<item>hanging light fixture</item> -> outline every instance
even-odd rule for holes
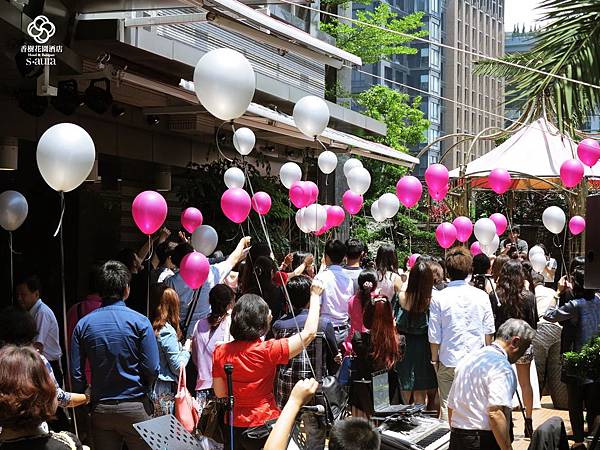
[[[171,191],[171,168],[161,168],[156,174],[155,181],[156,187],[156,191]]]
[[[18,142],[17,138],[13,137],[0,137],[0,170],[16,170],[18,167]]]

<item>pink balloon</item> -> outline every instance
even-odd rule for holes
[[[583,178],[584,174],[584,167],[581,162],[575,159],[571,159],[565,161],[560,168],[560,177],[562,182],[566,187],[571,188],[576,186],[580,183]]]
[[[240,188],[230,188],[224,192],[221,198],[221,208],[226,217],[233,222],[238,224],[244,222],[250,213],[251,207],[251,199],[246,191]]]
[[[326,227],[331,228],[336,227],[342,224],[345,219],[345,212],[343,208],[339,206],[335,205],[327,208],[327,214]]]
[[[132,213],[134,221],[138,228],[146,235],[150,235],[156,232],[163,224],[167,216],[168,210],[167,203],[163,196],[157,192],[153,191],[144,191],[137,195],[132,204]]]
[[[477,241],[475,241],[470,247],[470,251],[473,257],[474,256],[475,256],[482,253],[482,250],[479,242]]]
[[[464,216],[456,217],[452,223],[456,229],[457,233],[457,240],[462,243],[466,242],[470,237],[473,231],[473,224],[469,218]]]
[[[444,165],[440,164],[434,164],[429,166],[425,172],[426,183],[430,191],[440,191],[448,184],[449,180],[449,176],[448,169]]]
[[[314,233],[315,236],[320,236],[324,234],[331,229],[327,225],[326,223],[325,225],[315,232]]]
[[[585,164],[590,167],[594,166],[600,158],[600,143],[593,139],[583,139],[579,144],[577,148],[577,154],[580,160]]]
[[[512,179],[510,174],[507,170],[503,169],[494,169],[488,176],[488,182],[490,186],[493,191],[500,195],[508,191],[512,183]]]
[[[417,253],[414,253],[409,256],[407,263],[408,268],[411,269],[414,265],[417,260],[421,255]]]
[[[185,209],[182,213],[181,218],[181,223],[185,230],[189,233],[193,233],[198,227],[202,225],[203,221],[203,217],[201,211],[194,207],[190,207]]]
[[[252,208],[260,215],[266,215],[269,211],[271,207],[272,203],[270,196],[265,192],[260,191],[256,192],[252,198]]]
[[[354,215],[359,212],[363,205],[363,196],[355,193],[348,189],[342,196],[342,201],[343,205],[346,210],[350,215]]]
[[[494,213],[489,217],[494,223],[496,227],[496,233],[499,237],[500,236],[506,231],[508,225],[508,221],[507,219],[503,214],[499,213]]]
[[[417,204],[421,198],[423,189],[422,183],[418,178],[408,175],[410,176],[404,176],[396,183],[396,194],[401,203],[407,208],[411,208]]]
[[[578,235],[582,233],[585,229],[586,225],[586,220],[582,217],[577,215],[572,217],[569,222],[569,228],[570,232],[574,235]]]
[[[429,192],[431,197],[435,200],[439,202],[440,202],[445,198],[447,194],[449,189],[449,185],[446,185],[441,188],[437,189],[432,189],[430,188]]]
[[[447,249],[453,245],[456,240],[457,236],[457,231],[454,225],[448,222],[444,222],[437,226],[435,233],[436,239],[439,244],[442,248]]]
[[[301,208],[307,206],[310,199],[310,193],[305,185],[304,181],[299,181],[293,183],[290,188],[289,193],[289,197],[292,203],[297,208]]]
[[[304,206],[308,206],[311,204],[316,203],[318,199],[319,191],[318,187],[314,182],[310,181],[305,181],[307,182],[304,182],[305,189],[307,189],[309,193],[309,200],[307,204]]]
[[[180,264],[179,273],[186,284],[193,289],[198,289],[206,280],[209,274],[210,266],[208,259],[201,253],[194,251],[183,257]]]

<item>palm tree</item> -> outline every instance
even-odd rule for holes
[[[478,74],[505,77],[510,87],[507,94],[514,97],[508,102],[523,105],[523,115],[519,121],[525,122],[543,115],[551,117],[562,131],[575,136],[589,114],[600,109],[600,0],[544,0],[539,7],[544,11],[542,20],[548,23],[539,30],[536,39],[536,44],[529,52],[506,56],[503,63],[488,61],[478,63],[476,70]]]

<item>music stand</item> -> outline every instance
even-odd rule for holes
[[[152,450],[162,450],[166,449],[173,450],[183,450],[194,449],[203,450],[207,448],[202,442],[198,440],[181,425],[174,416],[169,414],[132,425]]]

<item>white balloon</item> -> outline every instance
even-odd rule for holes
[[[93,168],[95,157],[95,148],[92,138],[83,128],[71,123],[61,123],[51,127],[44,132],[38,143],[36,157],[39,170],[46,183],[53,189],[57,191],[68,192],[73,190],[83,183]]]
[[[201,104],[214,116],[222,120],[231,120],[242,116],[246,111],[253,97],[256,83],[254,70],[249,62],[240,52],[227,48],[220,48],[208,52],[201,58],[196,65],[193,78],[195,92]]]
[[[303,215],[303,223],[305,227],[311,231],[316,231],[320,229],[325,225],[327,217],[327,211],[324,206],[315,203],[307,207]]]
[[[549,207],[543,212],[542,219],[544,225],[551,233],[555,234],[559,234],[564,228],[566,221],[566,216],[563,210],[556,206]]]
[[[533,246],[529,251],[528,256],[529,254],[529,258],[531,261],[532,256],[536,254],[542,254],[545,258],[545,253],[543,249],[540,246],[536,245],[537,246]]]
[[[0,194],[0,226],[7,231],[14,231],[20,227],[26,219],[28,212],[28,204],[26,198],[19,192],[11,190],[8,190]]]
[[[255,145],[256,141],[255,135],[251,129],[245,127],[237,129],[234,133],[233,138],[233,144],[237,151],[243,156],[250,154],[253,149]]]
[[[400,201],[396,195],[391,193],[385,193],[379,198],[378,203],[380,210],[386,218],[392,218],[398,213],[400,205]]]
[[[218,242],[218,235],[215,229],[208,225],[200,225],[192,234],[191,242],[194,249],[198,252],[202,254],[207,257],[213,254],[217,246]]]
[[[349,172],[356,167],[363,167],[363,165],[361,161],[355,158],[349,158],[344,164],[343,170],[346,177],[348,177]]]
[[[385,216],[381,210],[379,203],[379,200],[377,200],[372,203],[371,208],[371,215],[376,222],[382,222],[386,220]]]
[[[285,187],[289,189],[293,183],[301,180],[302,176],[302,172],[300,167],[296,163],[292,162],[286,162],[280,169],[280,179],[282,183]]]
[[[315,96],[310,95],[302,98],[295,104],[293,111],[293,117],[297,128],[304,134],[309,137],[315,137],[321,134],[327,126],[329,122],[330,116],[329,108],[324,100]]]
[[[318,160],[318,165],[321,171],[326,174],[330,174],[336,169],[338,161],[337,157],[334,152],[329,151],[325,151],[319,155]]]
[[[367,169],[363,167],[354,167],[349,173],[347,177],[347,182],[350,189],[353,192],[361,195],[366,193],[370,186],[371,182],[371,177]]]
[[[229,188],[242,188],[245,183],[245,177],[244,172],[240,169],[236,167],[231,167],[225,171],[224,175],[224,179],[225,185]]]
[[[479,242],[483,246],[491,243],[494,238],[496,234],[496,227],[494,223],[491,219],[487,218],[480,218],[475,224],[474,228],[474,232],[475,236]]]
[[[296,212],[295,219],[297,225],[299,229],[305,233],[311,232],[309,231],[311,230],[307,228],[305,223],[304,220],[304,215],[307,207],[303,207]]]
[[[538,253],[533,253],[535,254],[531,255],[529,259],[532,266],[535,271],[539,273],[543,273],[543,272],[546,267],[547,262],[546,258],[542,252],[542,254]]]
[[[481,247],[482,250],[488,257],[494,255],[498,248],[500,243],[500,239],[499,236],[495,235],[494,236],[491,242],[487,244],[482,244]]]

